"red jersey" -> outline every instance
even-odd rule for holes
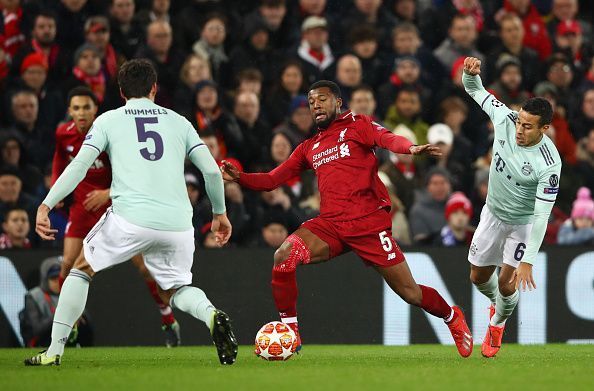
[[[382,208],[389,209],[391,204],[387,190],[379,178],[375,148],[380,147],[402,154],[410,154],[409,149],[413,144],[405,138],[393,134],[367,116],[355,114],[348,111],[337,116],[327,129],[319,131],[316,135],[298,145],[287,161],[268,173],[241,173],[239,180],[240,184],[250,189],[269,191],[298,175],[302,171],[309,168],[314,170],[318,178],[318,186],[321,198],[320,217],[337,221],[353,220],[370,214]]]
[[[72,161],[79,151],[86,136],[78,131],[73,120],[59,126],[56,131],[56,145],[52,167],[52,185],[57,180],[68,164]],[[88,171],[85,177],[74,190],[73,195],[74,205],[82,205],[88,193],[94,190],[108,189],[111,184],[111,168],[108,156],[105,152],[102,152],[91,166]]]

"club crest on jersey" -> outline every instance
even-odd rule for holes
[[[336,142],[344,142],[344,138],[347,130],[349,128],[346,128],[340,132],[338,141]]]
[[[557,187],[559,183],[559,179],[558,175],[554,174],[552,174],[549,179],[549,183],[551,186],[552,187]]]
[[[533,171],[533,168],[529,162],[524,162],[524,165],[522,166],[521,171],[525,176],[529,176]]]

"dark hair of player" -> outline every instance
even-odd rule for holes
[[[94,103],[98,107],[99,103],[97,98],[90,88],[83,86],[77,86],[70,90],[68,94],[67,101],[67,106],[70,106],[71,101],[73,97],[78,96],[86,96],[90,98]]]
[[[522,106],[522,110],[523,110],[533,115],[539,116],[538,126],[541,128],[546,125],[550,125],[552,121],[553,114],[553,110],[551,104],[544,98],[537,97],[527,100]]]
[[[311,90],[322,88],[324,87],[329,88],[333,95],[337,98],[341,98],[341,94],[339,86],[335,83],[331,81],[327,80],[321,80],[312,84],[308,90],[309,91],[313,91]]]
[[[136,98],[147,97],[149,94],[153,85],[157,82],[157,74],[151,62],[145,59],[134,59],[126,62],[122,65],[118,73],[118,81],[121,91],[125,98]]]

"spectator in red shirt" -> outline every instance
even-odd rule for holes
[[[10,1],[4,1],[0,2],[0,8],[2,11],[2,18],[3,30],[2,34],[5,40],[3,46],[5,53],[11,58],[15,56],[19,49],[24,43],[25,37],[21,29],[21,24],[23,16],[23,10],[20,4],[20,0],[14,0]]]
[[[576,70],[577,78],[580,79],[582,74],[586,71],[587,62],[593,53],[590,47],[584,44],[584,37],[579,23],[575,20],[567,20],[557,24],[556,34],[555,39],[556,47],[566,53],[572,60],[574,69]]]
[[[103,16],[99,15],[88,18],[84,25],[86,42],[93,44],[99,50],[102,67],[102,71],[107,79],[115,80],[117,74],[118,62],[118,58],[115,50],[110,43],[110,28],[108,19]]]
[[[15,207],[10,209],[6,212],[2,226],[4,233],[0,235],[0,250],[13,249],[26,249],[31,247],[31,243],[27,237],[30,230],[30,225],[27,211],[19,207]]]
[[[495,17],[498,21],[505,13],[509,12],[517,14],[522,20],[525,32],[524,40],[524,44],[538,52],[540,60],[544,60],[548,58],[552,52],[552,46],[550,38],[543,21],[542,17],[530,0],[505,0],[503,8],[499,11]]]

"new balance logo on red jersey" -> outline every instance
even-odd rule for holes
[[[389,253],[387,259],[388,261],[393,260],[396,258],[396,254],[394,253]]]
[[[316,142],[313,146],[312,150],[315,150],[320,144],[320,142]]]

